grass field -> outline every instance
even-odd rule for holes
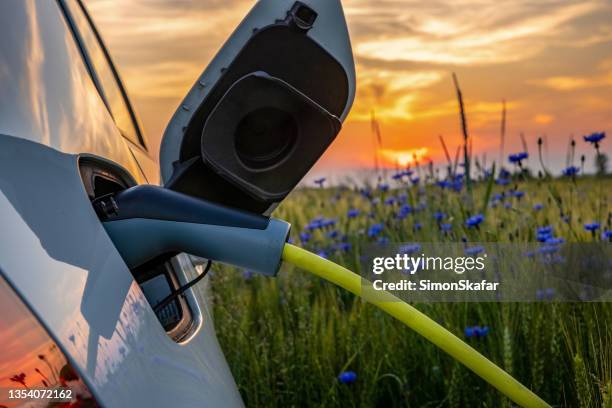
[[[217,265],[213,278],[215,323],[220,342],[247,406],[283,407],[328,406],[411,406],[415,407],[462,406],[513,406],[488,384],[398,322],[354,296],[304,272],[284,266],[277,279],[256,276],[247,271],[231,270],[221,273]],[[359,190],[344,187],[297,189],[273,214],[293,224],[292,241],[352,269],[358,269],[361,247],[368,242],[415,242],[536,242],[539,227],[552,226],[553,237],[569,242],[605,241],[611,226],[612,178],[598,177],[533,179],[509,174],[496,180],[484,178],[467,189],[464,181],[420,185],[415,177],[428,178],[425,174],[411,174],[389,183]],[[552,301],[537,303],[450,303],[416,304],[418,308],[462,338],[553,405],[575,407],[612,406],[612,305],[608,303],[559,303]],[[478,326],[489,328],[487,335],[466,338],[465,327]],[[358,378],[350,384],[340,382],[337,375],[348,370],[356,372]],[[467,219],[480,213],[485,218],[476,228],[466,225]]]

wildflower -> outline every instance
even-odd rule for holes
[[[543,204],[539,203],[535,203],[537,204],[534,204],[533,209],[535,211],[539,211],[543,209],[544,208]]]
[[[349,243],[346,242],[342,242],[337,245],[337,249],[343,252],[349,252],[351,249],[352,245]]]
[[[490,330],[488,326],[482,326],[484,327],[476,326],[469,326],[464,329],[464,333],[466,337],[471,338],[471,337],[480,338],[486,337],[489,334]]]
[[[482,326],[484,327],[480,327],[478,331],[478,337],[485,337],[489,334],[490,330],[491,329],[487,326]]]
[[[405,194],[401,194],[397,196],[397,201],[400,203],[406,203],[408,198],[409,197]]]
[[[565,242],[566,241],[562,238],[549,237],[544,241],[546,244],[553,245],[557,245],[561,244]]]
[[[326,259],[328,258],[328,255],[326,251],[324,250],[318,250],[316,254],[320,257]]]
[[[324,177],[317,179],[314,180],[314,183],[318,185],[318,186],[322,188],[326,180],[326,178]]]
[[[308,223],[305,228],[310,231],[312,231],[323,227],[324,219],[325,218],[320,217],[316,217],[318,218],[315,218]]]
[[[452,224],[448,223],[444,223],[440,225],[440,229],[445,232],[450,232],[452,229]]]
[[[504,204],[504,208],[509,209],[513,208],[512,207],[512,204],[509,202],[505,202]]]
[[[464,251],[466,255],[476,255],[484,251],[484,248],[481,246],[475,246],[471,247],[467,247]]]
[[[612,230],[607,230],[603,232],[601,236],[602,240],[610,240],[608,241],[612,242]]]
[[[511,173],[509,171],[504,168],[502,168],[499,173],[499,177],[505,179],[509,178],[511,175]]]
[[[362,197],[369,199],[371,198],[371,191],[367,189],[360,189],[359,192]]]
[[[385,199],[384,204],[390,206],[394,204],[395,202],[395,198],[393,197],[387,197],[389,198]]]
[[[595,222],[591,223],[588,223],[584,224],[584,229],[593,233],[600,228],[600,224]]]
[[[536,237],[537,241],[542,242],[546,242],[546,240],[553,237],[553,230],[551,226],[546,226],[544,227],[538,227],[536,230]]]
[[[356,218],[358,215],[359,217],[360,211],[357,209],[349,209],[347,213],[347,217],[350,218]]]
[[[380,234],[382,231],[384,227],[382,223],[376,223],[378,224],[374,224],[369,227],[367,233],[368,237],[372,238]]]
[[[461,179],[457,179],[453,181],[452,186],[453,190],[460,192],[463,186],[463,183]]]
[[[528,159],[528,153],[526,152],[520,152],[518,153],[509,155],[509,160],[511,163],[518,164],[520,167],[522,160]]]
[[[334,239],[338,237],[339,234],[337,230],[331,230],[326,234],[328,238]]]
[[[377,243],[380,245],[384,245],[383,246],[388,244],[390,240],[389,238],[385,236],[382,236],[377,239]]]
[[[405,204],[401,206],[397,215],[397,218],[400,219],[405,219],[408,214],[412,213],[413,210],[411,206],[406,204]]]
[[[378,187],[380,191],[385,192],[389,190],[389,185],[385,183],[380,183]]]
[[[443,188],[441,189],[447,188],[451,188],[452,186],[452,185],[449,181],[445,180],[439,180],[441,181],[437,181],[436,184],[437,186]]]
[[[439,211],[438,211],[434,213],[434,219],[438,221],[440,221],[446,217],[447,216],[443,213]]]
[[[357,374],[353,371],[344,371],[338,375],[338,381],[343,384],[353,384],[357,379]]]
[[[335,226],[337,220],[333,219],[322,220],[322,228],[329,227]]]
[[[466,224],[469,227],[477,227],[481,224],[484,219],[484,215],[481,214],[477,214],[467,219]]]
[[[593,144],[597,144],[603,140],[606,136],[605,132],[596,132],[586,136],[583,136],[584,141]]]
[[[517,190],[513,192],[513,196],[520,200],[526,194],[524,193],[526,192]]]
[[[302,232],[299,234],[300,240],[303,243],[307,243],[311,238],[311,234],[306,232]]]
[[[248,281],[251,280],[254,275],[254,272],[250,270],[244,270],[242,273],[243,278]]]
[[[419,183],[420,179],[420,177],[416,176],[412,178],[411,179],[412,184],[417,185]]]
[[[505,186],[510,184],[510,180],[506,178],[500,178],[502,177],[498,178],[495,181],[496,184],[501,186]]]
[[[420,231],[422,228],[422,224],[420,222],[416,222],[414,225],[414,230],[416,231]]]
[[[420,251],[421,249],[421,245],[417,243],[411,243],[413,244],[409,244],[401,245],[398,249],[398,253],[402,255],[407,254],[412,254]]]
[[[404,177],[404,173],[403,172],[400,172],[396,173],[391,176],[393,180],[400,181]]]
[[[565,176],[570,177],[574,176],[578,174],[580,170],[578,167],[574,166],[570,166],[562,170],[562,174]]]

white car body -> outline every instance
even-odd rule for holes
[[[28,308],[78,373],[100,405],[108,407],[151,407],[242,406],[242,400],[215,335],[206,279],[187,292],[182,304],[189,309],[190,323],[182,335],[173,339],[162,326],[133,274],[127,267],[98,219],[83,181],[83,163],[94,163],[92,168],[109,173],[129,185],[146,183],[159,184],[170,177],[172,164],[177,158],[182,126],[188,120],[189,110],[179,108],[165,134],[161,153],[162,165],[147,152],[146,142],[127,96],[123,94],[136,133],[129,137],[124,136],[106,105],[79,39],[79,31],[66,4],[74,0],[3,0],[0,4],[0,239],[0,275]],[[354,71],[346,27],[339,0],[304,0],[320,17],[320,23],[308,34],[346,66],[351,86],[349,99],[341,116],[346,117],[354,95]],[[222,67],[232,60],[254,28],[283,17],[294,1],[262,0],[253,9],[197,82],[216,83]],[[187,254],[178,254],[170,263],[178,283],[186,283],[200,272]],[[195,85],[181,106],[196,104],[207,95]],[[0,340],[7,341],[7,333],[0,333]],[[0,353],[0,376],[7,374],[3,370]],[[123,91],[119,78],[114,76],[119,88]]]

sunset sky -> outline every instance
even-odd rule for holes
[[[530,166],[537,169],[536,138],[547,135],[549,164],[557,171],[565,166],[567,142],[573,133],[579,143],[576,157],[587,153],[589,168],[592,161],[592,149],[582,142],[582,135],[596,131],[612,132],[612,1],[434,0],[427,2],[408,0],[343,0],[351,37],[357,72],[357,95],[353,109],[337,140],[317,165],[316,174],[332,173],[373,164],[373,139],[370,128],[370,111],[374,109],[380,122],[384,150],[380,158],[392,167],[399,152],[417,150],[441,165],[444,156],[437,135],[443,135],[452,153],[461,142],[460,126],[451,74],[456,71],[465,98],[469,130],[474,139],[473,151],[481,157],[486,152],[489,163],[499,157],[501,101],[506,98],[508,112],[506,154],[522,150],[519,134],[524,131],[531,155]],[[253,4],[253,0],[85,0],[107,43],[139,113],[152,148],[156,152],[166,123],[196,78]],[[603,151],[611,154],[611,142],[608,138],[603,145]]]

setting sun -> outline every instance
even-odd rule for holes
[[[429,150],[425,147],[415,149],[407,150],[403,150],[381,149],[380,152],[384,161],[384,163],[390,166],[395,166],[406,167],[411,166],[417,163],[422,163],[423,159],[426,158]]]

